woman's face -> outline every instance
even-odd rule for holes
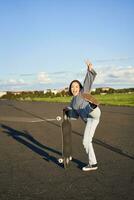
[[[78,83],[77,82],[73,82],[71,86],[71,91],[73,95],[73,96],[77,96],[78,95],[80,91],[80,87]]]

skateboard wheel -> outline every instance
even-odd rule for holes
[[[66,158],[66,163],[68,166],[70,159],[70,158]]]
[[[59,116],[57,116],[56,119],[58,121],[60,121],[62,118]]]
[[[70,162],[72,160],[72,156],[70,156],[69,158]]]
[[[63,161],[63,158],[59,158],[58,161],[59,163],[63,163],[64,159]]]
[[[66,170],[69,165],[70,158],[68,157],[64,159],[64,167]]]

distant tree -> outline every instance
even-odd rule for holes
[[[59,91],[56,95],[56,97],[61,97],[62,96],[60,92]]]
[[[46,92],[44,96],[47,97],[54,97],[56,95],[52,92],[50,91],[52,90],[48,91],[47,94]]]
[[[102,88],[96,88],[95,94],[100,94],[102,92]]]
[[[115,89],[111,88],[108,88],[110,89],[106,92],[110,94],[115,92]]]
[[[61,96],[63,97],[66,96],[66,93],[63,89],[61,92]]]

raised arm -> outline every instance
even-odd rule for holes
[[[91,62],[87,61],[85,61],[85,62],[87,66],[87,71],[83,85],[83,89],[84,91],[83,92],[85,93],[90,92],[92,85],[93,82],[97,74],[93,68],[93,64]]]

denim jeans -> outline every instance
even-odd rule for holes
[[[85,129],[84,134],[83,140],[83,144],[87,154],[88,154],[89,164],[92,165],[96,164],[97,162],[95,154],[93,147],[92,141],[95,131],[100,120],[101,111],[100,110],[98,106],[97,108],[96,108],[89,114],[89,118],[87,120]]]

